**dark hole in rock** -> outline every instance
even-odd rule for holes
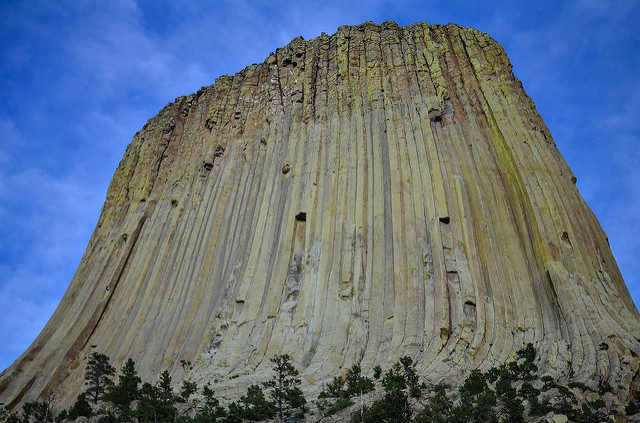
[[[601,350],[607,350],[609,349],[609,345],[605,342],[601,342],[603,343],[600,343],[599,348]]]
[[[572,183],[575,184],[577,183],[577,177],[573,176],[571,178]]]
[[[212,167],[213,169],[213,164],[211,163],[205,162],[203,166],[204,170],[207,171],[211,171]]]
[[[218,146],[215,151],[214,154],[215,157],[221,157],[225,150],[226,149],[222,146]]]
[[[171,205],[172,207],[176,207],[178,204],[178,200],[176,199],[172,199],[171,201]]]
[[[433,122],[441,122],[442,120],[442,111],[438,109],[430,109],[428,112],[429,119]]]
[[[449,216],[439,217],[440,222],[447,224],[449,224],[450,220]]]
[[[561,237],[562,241],[566,243],[571,244],[568,233],[565,231],[564,231]]]
[[[128,234],[127,233],[124,233],[122,234],[122,238],[125,242],[128,238]]]
[[[451,102],[449,98],[444,98],[443,105],[444,106],[443,108],[444,116],[453,116],[453,107]]]
[[[464,303],[464,314],[469,318],[473,318],[475,314],[476,304],[472,301],[469,300]]]
[[[296,220],[300,222],[306,222],[306,212],[299,212],[295,217]]]

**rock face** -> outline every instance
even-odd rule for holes
[[[542,370],[561,377],[572,371],[578,379],[591,382],[604,378],[626,390],[634,383],[640,360],[640,319],[610,250],[606,236],[575,186],[576,178],[562,158],[538,112],[516,78],[503,48],[488,36],[469,27],[417,24],[403,27],[388,22],[340,28],[336,34],[307,41],[299,37],[266,59],[166,106],[136,134],[114,176],[99,221],[81,263],[58,309],[34,343],[0,378],[0,401],[14,406],[48,391],[67,404],[82,386],[83,369],[91,351],[107,353],[118,367],[128,357],[134,358],[143,377],[170,369],[179,382],[183,375],[179,360],[192,361],[191,379],[218,382],[218,391],[230,397],[249,383],[261,382],[270,366],[268,358],[278,353],[291,354],[309,392],[321,381],[358,362],[367,372],[375,365],[385,366],[406,354],[416,359],[423,379],[455,382],[475,366],[484,369],[512,358],[514,350],[532,341],[542,354]]]

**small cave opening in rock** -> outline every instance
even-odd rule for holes
[[[473,318],[475,314],[476,306],[475,302],[469,300],[464,303],[464,314],[469,318]]]
[[[444,216],[439,218],[439,221],[446,224],[449,224],[450,220],[449,216]]]
[[[443,115],[449,117],[453,116],[454,113],[452,103],[450,99],[448,98],[444,98],[443,103]]]
[[[296,221],[301,222],[306,222],[306,212],[299,212],[295,217]]]

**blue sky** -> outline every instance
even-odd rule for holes
[[[0,264],[0,369],[7,367],[25,350],[52,314],[73,275],[94,229],[111,177],[132,136],[151,117],[175,97],[196,91],[224,73],[233,73],[254,62],[261,62],[269,53],[300,34],[307,39],[323,33],[334,33],[339,25],[392,20],[404,25],[419,21],[472,26],[490,34],[505,47],[526,90],[534,100],[561,151],[578,178],[578,188],[609,235],[611,245],[636,304],[640,301],[640,261],[635,258],[640,246],[640,50],[640,4],[635,1],[492,1],[488,2],[436,1],[307,2],[303,1],[156,1],[60,2],[3,0],[0,6]]]

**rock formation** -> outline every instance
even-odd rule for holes
[[[14,406],[48,392],[67,403],[81,388],[86,359],[93,350],[109,355],[118,367],[128,356],[135,359],[143,377],[169,368],[177,379],[183,378],[180,359],[194,363],[189,375],[198,382],[217,381],[218,391],[230,397],[250,383],[261,382],[274,354],[289,353],[302,374],[307,391],[356,362],[367,372],[375,365],[385,366],[406,354],[416,359],[423,379],[455,381],[477,366],[483,369],[510,359],[516,349],[532,341],[542,354],[543,370],[560,377],[571,371],[582,381],[605,379],[627,391],[637,376],[640,348],[639,316],[612,255],[605,233],[577,190],[576,180],[512,68],[503,47],[478,30],[452,25],[367,23],[307,41],[299,37],[264,60],[166,106],[135,135],[113,177],[99,221],[75,276],[54,315],[29,349],[0,376],[0,401]]]

